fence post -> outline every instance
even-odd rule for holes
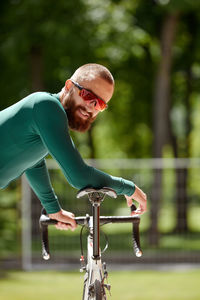
[[[31,227],[32,229],[31,220],[31,190],[26,178],[24,174],[22,177],[22,203],[21,207],[22,215],[22,266],[23,270],[31,270],[32,268],[32,246]]]

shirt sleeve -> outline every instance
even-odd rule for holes
[[[49,174],[46,165],[44,158],[41,162],[40,162],[35,166],[25,171],[26,176],[31,187],[34,191],[41,202],[41,203],[46,210],[48,214],[53,213],[55,213],[61,210],[61,208],[56,195],[55,194],[50,182]]]
[[[35,103],[33,110],[35,125],[35,129],[40,136],[44,144],[52,156],[59,164],[68,182],[75,188],[80,189],[87,187],[100,188],[105,187],[109,187],[115,190],[117,194],[121,194],[132,195],[135,189],[134,183],[119,177],[115,177],[101,171],[86,164],[80,155],[69,134],[67,116],[60,103],[56,100],[47,99],[46,101],[42,101]]]

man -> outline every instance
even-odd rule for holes
[[[102,65],[94,64],[86,64],[77,69],[70,79],[68,79],[60,93],[56,94],[52,94],[44,92],[39,92],[31,94],[15,104],[0,112],[0,135],[1,139],[0,150],[0,188],[4,188],[14,179],[25,173],[30,185],[35,192],[51,218],[58,220],[57,228],[74,230],[76,226],[73,214],[62,209],[51,185],[45,162],[45,157],[50,153],[54,159],[58,162],[66,178],[71,185],[78,189],[89,187],[100,188],[106,186],[112,188],[119,194],[124,194],[127,200],[128,207],[132,205],[132,199],[134,199],[140,204],[136,212],[142,215],[146,210],[146,196],[133,182],[120,178],[111,176],[92,167],[85,164],[70,137],[69,133],[69,129],[82,132],[87,131],[92,123],[100,112],[106,109],[114,91],[114,80],[109,70]]]

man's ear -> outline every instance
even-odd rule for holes
[[[69,91],[72,85],[72,83],[70,79],[68,79],[65,83],[65,87],[67,91]]]

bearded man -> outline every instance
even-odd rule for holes
[[[118,177],[114,177],[88,165],[83,161],[70,136],[69,129],[81,132],[87,131],[99,113],[106,109],[114,91],[114,80],[112,75],[106,67],[98,64],[86,64],[77,69],[70,79],[67,80],[61,92],[54,94],[43,92],[37,92],[29,95],[13,105],[0,112],[0,189],[4,188],[13,180],[25,173],[30,185],[46,210],[50,218],[58,220],[57,228],[74,230],[76,226],[73,213],[63,210],[52,187],[45,161],[45,157],[49,154],[58,162],[68,182],[75,188],[80,189],[87,187],[100,188],[105,187],[109,187],[115,190],[117,194],[122,194],[126,197],[128,206],[131,206],[133,199],[140,203],[136,213],[141,214],[145,212],[147,203],[146,194],[131,181]]]

